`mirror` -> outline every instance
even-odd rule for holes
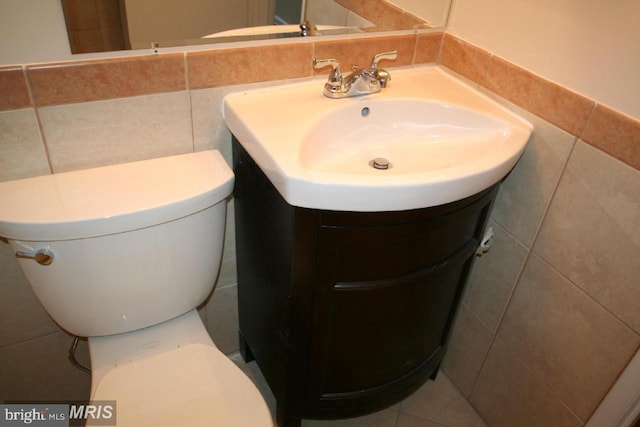
[[[419,29],[440,28],[446,24],[451,0],[176,0],[61,0],[72,53],[84,53],[149,48],[153,46],[165,47],[285,37],[292,37]],[[307,21],[307,26],[301,29],[302,21]]]

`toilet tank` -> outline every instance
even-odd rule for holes
[[[207,151],[0,183],[0,235],[6,239],[16,253],[32,253],[45,251],[53,257],[50,264],[42,265],[34,259],[18,257],[18,261],[39,300],[53,319],[69,333],[80,336],[98,336],[127,332],[156,324],[183,314],[204,302],[213,289],[219,271],[224,237],[227,198],[232,191],[234,179],[232,172],[218,151]]]

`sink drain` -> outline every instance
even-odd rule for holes
[[[374,159],[369,162],[369,165],[375,169],[381,170],[385,170],[391,168],[392,166],[390,162],[385,158],[383,158],[379,157]]]

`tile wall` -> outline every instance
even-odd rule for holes
[[[230,160],[230,136],[220,116],[220,103],[224,94],[261,83],[314,77],[311,58],[330,56],[347,63],[367,63],[373,53],[398,48],[397,67],[438,61],[453,72],[530,120],[536,129],[522,160],[503,185],[490,222],[496,233],[493,250],[477,261],[458,319],[443,369],[491,426],[583,425],[640,345],[640,321],[636,307],[640,306],[639,266],[633,261],[640,256],[640,122],[532,74],[446,33],[361,38],[154,55],[116,59],[5,67],[0,70],[0,180],[5,180],[213,148],[218,148]],[[7,245],[0,241],[0,400],[13,399],[82,398],[88,393],[88,377],[68,365],[64,355],[68,337],[42,311],[19,270]],[[223,271],[213,299],[200,310],[216,342],[227,354],[236,351],[235,272],[232,215],[229,222]]]
[[[523,157],[501,188],[491,219],[491,225],[496,233],[492,250],[475,264],[444,365],[447,374],[491,426],[583,426],[639,347],[640,266],[634,261],[640,253],[640,122],[516,66],[482,49],[445,34],[440,63],[530,121],[536,129]]]

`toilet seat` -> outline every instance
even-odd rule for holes
[[[110,370],[101,380],[92,397],[93,401],[116,400],[117,426],[205,426],[248,427],[273,426],[272,417],[259,391],[240,369],[215,347],[196,343],[122,364]]]

